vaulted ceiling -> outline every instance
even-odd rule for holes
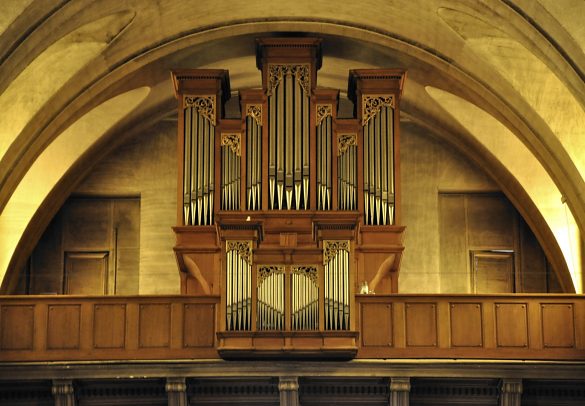
[[[4,0],[0,6],[0,275],[4,291],[9,289],[11,273],[22,265],[51,217],[91,166],[121,142],[177,111],[168,71],[178,68],[229,68],[232,90],[260,86],[260,74],[255,65],[255,37],[288,33],[323,37],[323,61],[318,86],[346,89],[349,68],[401,67],[409,70],[402,103],[403,117],[427,129],[429,133],[460,150],[491,174],[533,228],[561,277],[566,290],[582,291],[580,234],[585,228],[585,25],[585,3],[580,0],[375,0],[333,2],[324,0],[271,1],[249,0],[183,1],[107,0]]]

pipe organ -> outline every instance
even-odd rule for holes
[[[248,210],[261,210],[262,194],[262,115],[263,107],[260,103],[256,105],[252,104],[246,106],[246,119],[245,123],[247,148],[246,165],[246,206]]]
[[[179,105],[178,135],[179,185],[175,252],[181,273],[183,294],[220,297],[221,306],[216,310],[217,336],[216,347],[222,357],[319,357],[352,358],[357,350],[359,309],[355,309],[356,295],[396,292],[404,227],[400,225],[399,138],[399,103],[406,72],[394,69],[354,70],[349,72],[347,98],[355,105],[354,117],[337,117],[339,91],[317,87],[317,72],[321,66],[322,55],[321,40],[314,38],[267,38],[257,40],[257,65],[261,72],[262,88],[240,89],[237,96],[231,94],[227,71],[217,69],[173,71],[172,78]],[[239,97],[241,119],[226,119],[223,114],[223,106],[229,97]]]
[[[183,192],[183,205],[184,225],[208,225],[213,223],[214,205],[214,155],[215,149],[214,145],[215,131],[215,96],[207,96],[203,95],[195,97],[185,96],[183,101],[185,122],[183,135],[184,139]]]

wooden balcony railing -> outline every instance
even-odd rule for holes
[[[481,359],[573,359],[585,360],[585,296],[573,295],[389,295],[381,296],[357,295],[360,337],[358,358],[458,358]]]
[[[216,318],[219,297],[155,296],[110,296],[92,297],[70,296],[2,296],[0,300],[0,360],[6,361],[109,360],[152,359],[219,358],[215,346]]]
[[[436,358],[548,360],[585,360],[585,295],[356,295],[356,315],[358,358]],[[0,361],[66,361],[99,360],[205,359],[218,358],[218,317],[219,297],[157,296],[118,296],[96,297],[64,296],[1,296],[0,301]]]

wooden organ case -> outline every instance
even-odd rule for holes
[[[348,96],[354,103],[354,119],[337,118],[339,90],[316,88],[317,71],[321,66],[321,40],[313,38],[268,38],[257,40],[257,65],[262,73],[262,89],[240,90],[241,119],[224,119],[223,108],[230,95],[228,71],[222,70],[176,70],[172,77],[179,104],[178,146],[179,164],[178,203],[175,252],[182,275],[182,294],[220,297],[216,312],[217,348],[222,358],[289,357],[352,358],[356,355],[358,343],[356,295],[396,293],[404,227],[400,226],[399,103],[406,72],[392,69],[353,70],[349,73]]]

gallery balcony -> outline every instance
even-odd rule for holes
[[[507,294],[497,295],[359,295],[355,296],[355,328],[339,331],[296,331],[286,330],[258,331],[256,320],[251,320],[249,331],[225,332],[220,315],[220,297],[158,296],[6,296],[0,297],[0,359],[5,362],[152,360],[217,359],[226,348],[241,357],[254,357],[258,352],[274,357],[303,359],[307,356],[325,358],[332,354],[341,354],[344,358],[371,359],[415,359],[419,358],[493,360],[585,360],[585,296],[568,294],[550,295]]]

